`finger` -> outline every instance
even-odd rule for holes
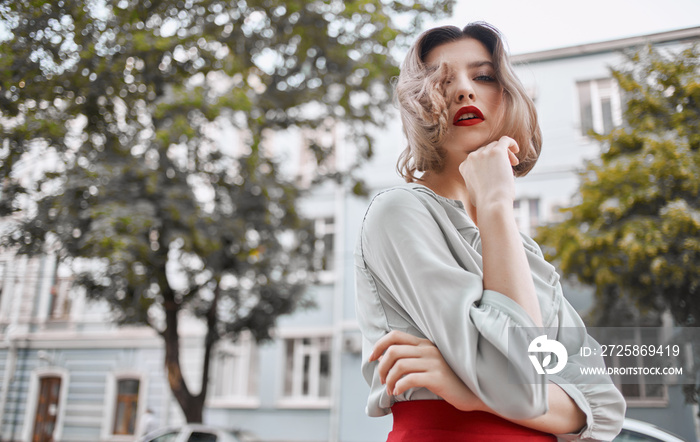
[[[511,151],[515,153],[519,152],[520,149],[518,143],[512,138],[507,136],[503,136],[497,141],[500,143],[505,143],[506,147]]]
[[[508,140],[504,140],[509,144],[507,146],[509,159],[511,166],[517,166],[520,162],[519,158],[515,155],[521,150],[519,146],[515,140],[509,137],[504,137]]]
[[[411,354],[417,356],[398,359],[390,368],[386,374],[385,381],[389,391],[392,391],[396,382],[404,376],[413,372],[425,372],[430,371],[434,373],[439,373],[441,367],[438,358],[441,360],[441,356],[435,347],[415,347]]]
[[[383,384],[388,373],[397,362],[397,361],[408,358],[417,358],[421,357],[421,351],[419,347],[414,345],[392,345],[384,354],[380,359],[377,368],[380,379]]]
[[[405,377],[415,373],[420,373],[427,372],[431,367],[430,362],[420,358],[407,358],[405,359],[401,359],[394,364],[388,373],[386,379],[387,392],[393,392],[398,382]]]
[[[402,394],[412,388],[418,388],[422,387],[430,390],[431,384],[433,380],[431,374],[426,372],[413,372],[405,376],[398,380],[391,391],[393,395],[397,396]]]
[[[515,140],[507,136],[502,136],[498,141],[498,147],[505,148],[507,153],[509,162],[511,166],[516,166],[520,161],[516,155],[520,150],[519,146]]]
[[[508,152],[509,159],[511,166],[515,166],[519,164],[520,161],[514,153],[510,150]]]
[[[418,345],[421,341],[421,339],[407,333],[396,330],[393,330],[378,340],[375,344],[369,358],[370,362],[379,358],[390,346],[398,344],[401,345]]]

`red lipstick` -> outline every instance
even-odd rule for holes
[[[459,126],[470,126],[478,124],[484,121],[485,119],[481,111],[477,107],[473,106],[466,106],[459,109],[455,115],[453,120],[453,124]],[[461,117],[465,116],[465,114],[470,114],[467,118],[459,120]]]

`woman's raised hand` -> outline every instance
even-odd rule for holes
[[[517,165],[519,161],[515,154],[520,150],[516,140],[503,135],[499,140],[492,142],[468,155],[466,159],[460,164],[459,170],[467,186],[471,204],[478,209],[490,202],[512,202],[515,196],[513,166]]]
[[[477,410],[488,411],[483,403],[462,381],[452,370],[445,361],[437,347],[429,340],[416,337],[407,333],[394,330],[377,341],[369,358],[370,361],[379,360],[378,369],[381,381],[386,384],[388,394],[399,395],[411,388],[422,387],[426,388],[457,408],[464,411],[472,411]]]

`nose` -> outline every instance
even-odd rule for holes
[[[468,100],[473,100],[474,98],[474,94],[471,92],[467,93],[458,95],[458,101],[461,102],[468,98],[470,99]]]
[[[468,90],[462,89],[464,90],[459,90],[457,93],[456,99],[458,103],[461,103],[467,101],[473,101],[475,97],[473,90]]]
[[[465,78],[458,80],[457,88],[454,91],[456,103],[462,103],[466,101],[473,101],[475,98],[475,94],[473,86],[471,82]]]

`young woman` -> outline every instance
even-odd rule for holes
[[[626,402],[607,376],[581,376],[580,367],[602,362],[578,356],[581,345],[597,345],[586,333],[581,319],[562,295],[558,275],[532,239],[518,233],[513,213],[514,177],[526,174],[534,165],[540,153],[541,138],[535,108],[511,68],[499,32],[486,23],[473,23],[462,29],[451,26],[432,29],[422,34],[411,48],[403,64],[395,92],[408,145],[399,161],[399,171],[408,183],[376,194],[366,213],[356,251],[357,313],[364,340],[362,372],[370,387],[367,411],[370,416],[394,415],[394,426],[388,441],[555,441],[557,436],[566,440],[612,440],[621,428]],[[555,375],[538,374],[531,363],[507,351],[516,341],[525,346],[543,329],[566,348],[569,358],[563,370]]]

